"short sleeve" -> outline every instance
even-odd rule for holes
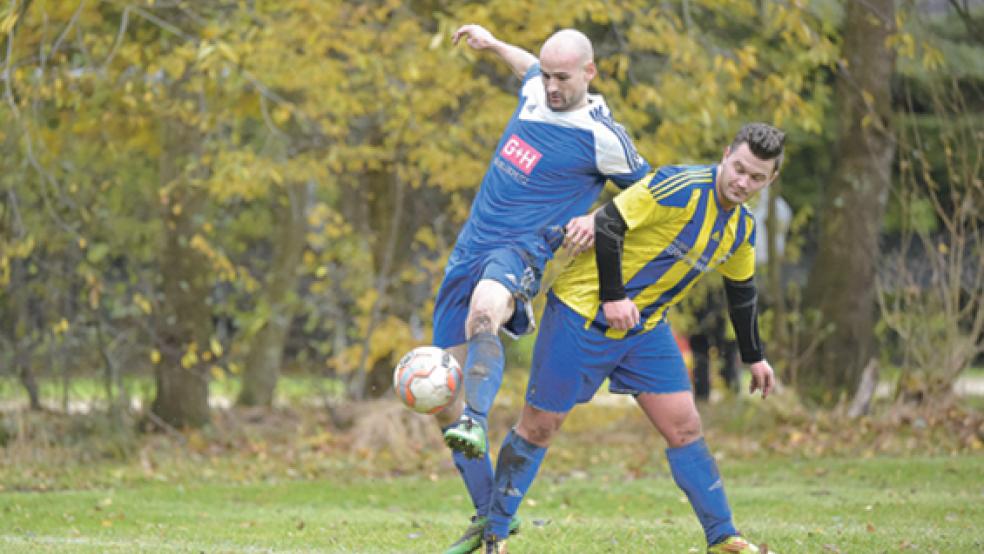
[[[653,193],[653,184],[668,178],[668,170],[662,168],[654,174],[645,176],[617,195],[613,201],[626,223],[629,230],[634,229],[643,225],[669,219],[673,214],[673,208],[660,204]]]

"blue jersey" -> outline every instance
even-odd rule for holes
[[[563,226],[573,217],[584,214],[594,202],[609,178],[623,189],[648,173],[651,167],[638,153],[623,127],[614,121],[602,96],[590,94],[586,107],[566,112],[552,111],[547,104],[539,64],[534,64],[526,74],[519,95],[519,104],[506,128],[472,205],[470,215],[459,235],[449,264],[459,263],[512,244],[524,249],[541,268],[553,254],[541,231],[550,226]]]

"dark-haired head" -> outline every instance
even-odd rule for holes
[[[784,152],[785,133],[777,128],[765,123],[756,122],[744,125],[737,133],[730,147],[732,151],[736,150],[742,143],[746,143],[753,154],[761,160],[775,160],[774,172],[778,172],[783,162]]]

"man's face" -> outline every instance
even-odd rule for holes
[[[729,209],[748,200],[758,192],[770,184],[776,178],[775,160],[763,160],[754,155],[746,143],[742,143],[736,149],[726,148],[718,181],[718,199]]]
[[[579,54],[560,52],[555,49],[541,53],[540,62],[543,82],[548,105],[553,111],[568,111],[580,108],[586,104],[588,85],[596,72],[594,63],[585,61]]]

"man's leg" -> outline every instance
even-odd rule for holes
[[[453,462],[466,485],[477,517],[486,516],[488,512],[488,506],[492,490],[493,467],[488,454],[478,458],[468,458],[462,452],[452,451]],[[443,433],[453,426],[460,416],[464,405],[463,399],[460,395],[455,403],[436,415],[437,421]],[[467,354],[467,346],[464,344],[446,349],[461,363]]]
[[[495,474],[492,499],[490,503],[489,526],[486,532],[486,543],[495,544],[504,537],[510,520],[514,521],[517,510],[536,476],[552,438],[559,429],[566,415],[577,402],[589,400],[608,374],[607,368],[614,365],[604,355],[612,355],[611,341],[602,335],[582,329],[583,319],[552,296],[548,296],[542,319],[542,326],[536,340],[526,394],[526,401],[519,423],[506,437],[500,450]]]
[[[464,365],[465,405],[463,415],[445,434],[445,440],[452,449],[472,458],[482,458],[488,450],[486,436],[488,414],[501,384],[504,367],[504,354],[502,345],[497,333],[502,324],[511,317],[515,304],[512,294],[503,284],[490,279],[482,279],[477,285],[472,295],[466,326],[467,352]]]
[[[637,396],[638,404],[668,443],[666,453],[674,480],[687,496],[704,530],[708,545],[715,545],[738,533],[733,523],[732,516],[715,460],[711,455],[702,436],[701,421],[691,393],[687,391],[665,394],[644,393]]]
[[[434,343],[443,347],[451,353],[461,366],[465,367],[468,354],[466,327],[476,285],[471,276],[482,269],[473,264],[449,267],[436,300],[434,314]],[[460,452],[452,451],[453,461],[465,484],[475,510],[470,524],[463,534],[446,552],[450,554],[470,553],[480,547],[487,520],[488,505],[491,497],[493,468],[490,459],[486,454],[472,459]],[[459,393],[456,403],[435,415],[446,441],[448,433],[457,427],[465,402],[464,395]],[[483,433],[481,440],[484,448],[485,442]]]
[[[457,451],[452,451],[453,462],[466,485],[475,510],[470,524],[462,535],[443,554],[465,554],[473,552],[480,547],[488,521],[488,515],[493,487],[493,467],[486,448],[486,454],[479,458],[470,458]],[[443,432],[449,430],[458,420],[464,408],[464,400],[460,395],[455,403],[436,415],[439,424]],[[463,344],[447,349],[460,362],[465,359],[467,352],[467,345]],[[519,519],[514,519],[508,529],[511,534],[517,532],[519,527]]]
[[[526,403],[517,427],[508,433],[500,449],[495,473],[492,499],[489,514],[489,523],[485,533],[486,537],[505,538],[509,532],[511,523],[526,493],[534,480],[554,434],[558,431],[567,413],[557,413],[540,410]]]

